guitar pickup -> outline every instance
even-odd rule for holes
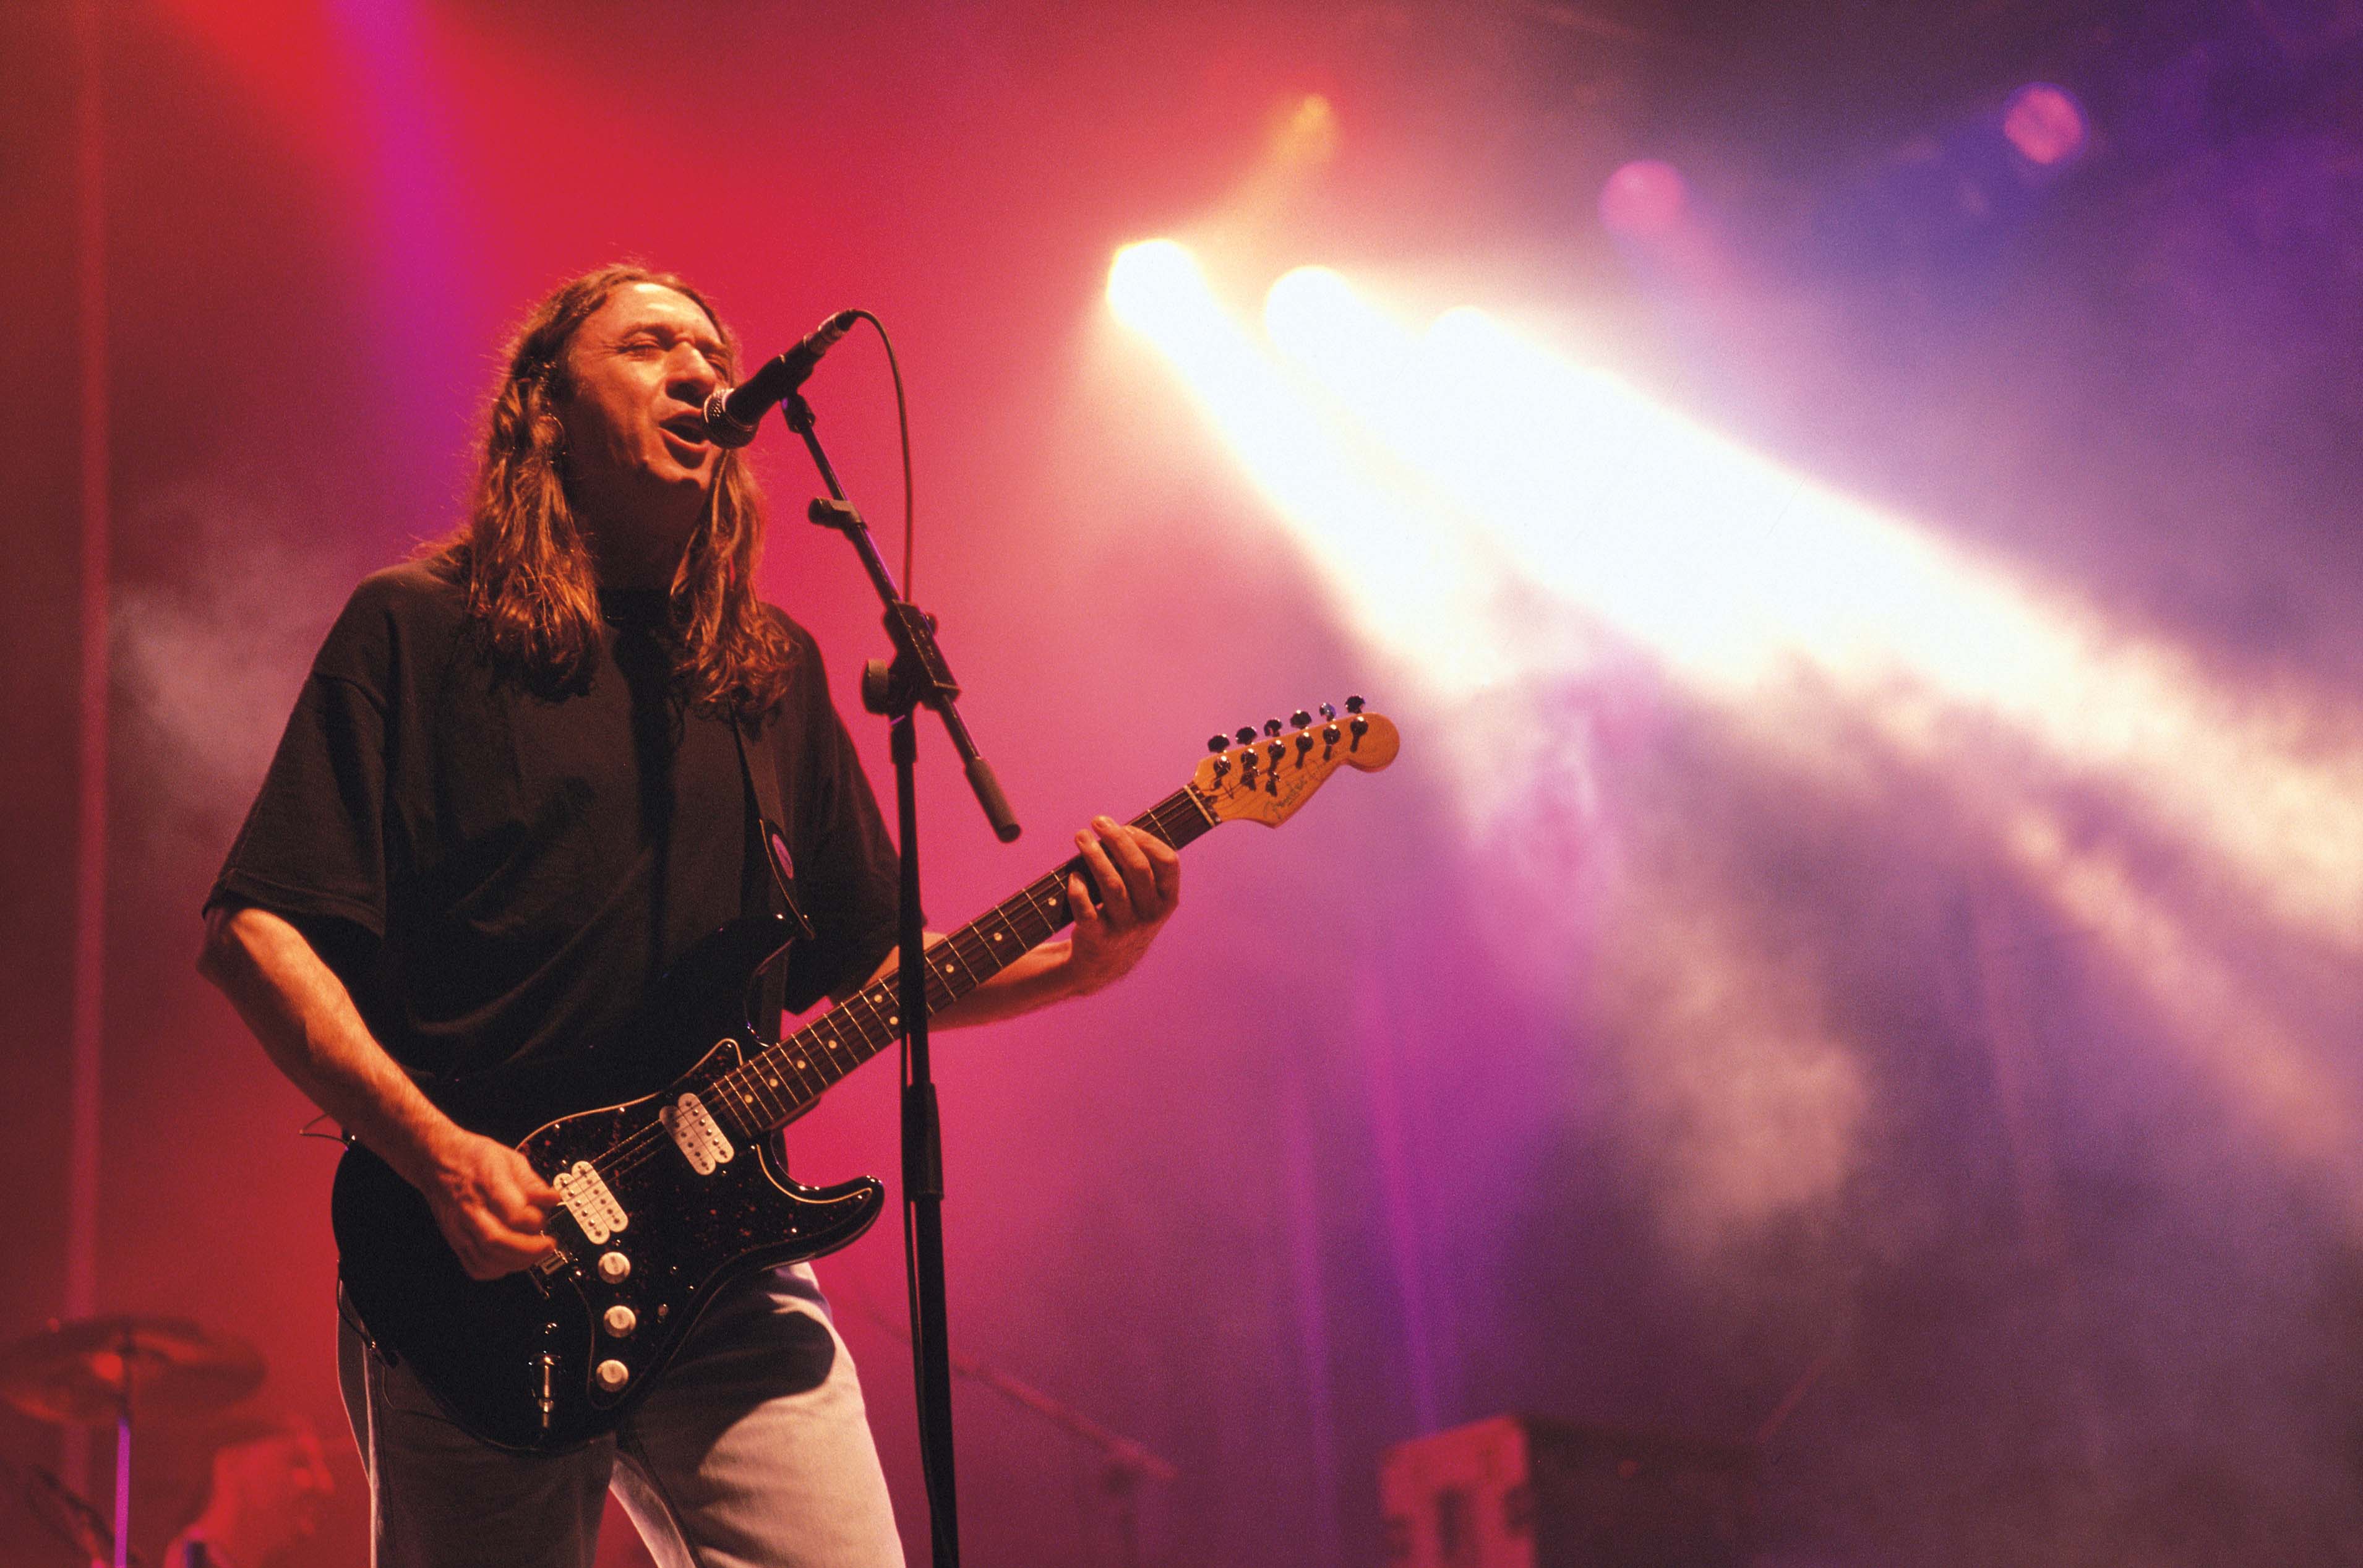
[[[551,1183],[560,1194],[562,1203],[593,1245],[604,1244],[610,1235],[627,1229],[628,1217],[596,1169],[588,1161],[578,1161],[573,1166],[556,1174]]]
[[[691,1166],[701,1175],[711,1174],[718,1165],[733,1159],[736,1150],[700,1097],[693,1093],[682,1093],[674,1105],[660,1111],[660,1120]]]

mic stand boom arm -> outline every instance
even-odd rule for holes
[[[937,713],[960,758],[968,780],[999,841],[1013,842],[1022,832],[989,762],[979,752],[955,705],[960,687],[952,678],[935,637],[936,618],[903,598],[866,523],[850,506],[814,429],[815,415],[800,391],[782,401],[783,418],[803,439],[834,499],[815,499],[808,507],[809,521],[841,533],[851,542],[884,606],[884,625],[897,655],[882,673],[875,661],[865,669],[862,686],[865,708],[893,720],[924,705]]]
[[[915,709],[924,705],[937,713],[961,758],[971,785],[1002,842],[1014,840],[1021,830],[987,762],[978,753],[955,706],[959,692],[934,637],[935,619],[902,597],[867,526],[851,506],[814,431],[815,415],[800,391],[782,400],[782,417],[804,441],[832,498],[813,500],[807,513],[814,523],[840,532],[852,543],[885,607],[884,624],[896,653],[891,664],[870,662],[861,679],[864,706],[890,719],[890,745],[896,782],[900,874],[900,1011],[906,1047],[902,1104],[903,1167],[914,1359],[922,1454],[927,1487],[935,1568],[957,1568],[959,1555],[941,1219],[944,1193],[939,1116],[929,1061],[915,794]]]

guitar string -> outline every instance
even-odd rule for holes
[[[884,1008],[900,1003],[899,986],[882,986],[861,997],[862,1009],[841,1009],[714,1078],[713,1088],[738,1115],[759,1117],[749,1134],[760,1137],[898,1038],[900,1019]],[[936,945],[926,980],[929,1015],[949,1005],[1056,932],[1069,918],[1064,892],[1067,878],[1083,869],[1078,859],[1047,874]],[[1189,816],[1204,818],[1199,832],[1215,818],[1184,789],[1137,819],[1171,844]],[[1021,929],[1014,916],[1021,905],[1035,930]],[[1002,934],[1017,939],[1015,951],[995,949]],[[794,1085],[783,1100],[778,1073],[788,1076]],[[849,1042],[842,1025],[849,1025],[859,1039]],[[839,1058],[849,1050],[850,1062]]]
[[[875,996],[867,989],[815,1023],[707,1081],[706,1088],[736,1117],[750,1113],[771,1119],[740,1129],[742,1138],[760,1139],[898,1038],[898,1020],[888,1013],[882,1030],[876,1020],[891,998],[882,986]],[[1082,867],[1078,859],[1048,873],[940,943],[937,951],[956,962],[977,985],[1048,937],[1065,923],[1064,881]],[[1135,820],[1172,845],[1181,828],[1197,818],[1185,844],[1219,820],[1200,802],[1193,789],[1184,789]],[[671,1141],[660,1120],[644,1126],[591,1162],[602,1174],[619,1177]],[[931,1014],[959,998],[948,963],[928,977]],[[994,919],[1020,943],[1005,960],[979,934]],[[1011,921],[1008,911],[1021,900],[1044,930],[1030,940]],[[799,1098],[782,1103],[774,1071],[788,1071]],[[847,1022],[859,1038],[858,1043],[844,1039]],[[840,1052],[850,1050],[851,1062],[839,1061]],[[800,1043],[804,1048],[800,1057],[789,1054]],[[872,1015],[865,1023],[857,1007]],[[991,966],[980,980],[980,965]],[[963,940],[975,952],[962,951]]]
[[[758,1140],[899,1038],[899,988],[881,982],[857,995],[803,1031],[764,1050],[748,1062],[716,1074],[704,1088],[716,1095],[718,1106],[735,1117],[751,1111],[778,1119],[757,1127],[736,1129],[745,1140]],[[976,984],[1045,940],[1065,923],[1062,892],[1055,892],[1053,873],[940,942],[931,952],[950,954]],[[644,1127],[593,1162],[604,1176],[620,1176],[662,1152],[671,1142],[660,1121]],[[775,1095],[756,1091],[761,1073],[749,1074],[774,1055],[785,1056],[802,1042],[804,1054],[787,1059],[806,1063],[801,1070],[790,1069],[801,1098],[782,1106]],[[927,976],[930,1016],[964,994],[937,965]],[[1006,960],[994,953],[979,933],[995,917],[1020,945]],[[1005,912],[1022,897],[1042,932],[1029,940]],[[960,951],[964,940],[975,951],[973,956]],[[826,1050],[810,1050],[813,1040]]]
[[[802,1098],[781,1106],[775,1095],[760,1095],[777,1107],[760,1113],[779,1118],[767,1125],[740,1130],[749,1142],[760,1140],[899,1038],[899,1019],[882,1012],[891,998],[899,1001],[899,986],[889,990],[882,984],[860,992],[796,1034],[762,1049],[754,1058],[716,1074],[706,1085],[734,1112],[757,1107],[758,1095],[748,1074],[756,1064],[811,1037],[826,1045],[826,1068],[801,1068],[819,1080],[816,1085],[797,1084]],[[1042,877],[948,938],[938,947],[949,951],[978,986],[977,963],[957,949],[962,937],[973,941],[988,920],[997,917],[1008,932],[1020,938],[1018,951],[993,964],[993,974],[1052,936],[1066,921],[1064,881],[1082,865],[1080,856]],[[1177,849],[1220,821],[1199,800],[1195,787],[1186,787],[1134,820],[1134,826],[1153,829],[1163,841]],[[603,1179],[620,1178],[673,1142],[661,1119],[648,1123],[589,1162]],[[851,1019],[860,1042],[850,1064],[837,1062],[838,1050],[848,1044],[832,1028],[859,1007],[872,1014],[872,1025]],[[1041,936],[1026,940],[1005,913],[1021,898],[1047,928]],[[940,981],[943,1000],[929,999],[929,1016],[968,993],[953,990],[948,976]],[[1174,834],[1184,825],[1193,825],[1197,830],[1176,845]],[[871,1029],[881,1017],[886,1020],[882,1039],[871,1039]],[[807,1048],[797,1060],[808,1063],[818,1053]],[[998,958],[988,946],[978,949],[987,962]],[[939,976],[932,973],[924,985],[937,987]],[[1046,900],[1052,906],[1047,917],[1038,905]],[[1177,822],[1164,820],[1169,814],[1181,817]]]
[[[704,1086],[734,1117],[751,1111],[777,1119],[740,1132],[743,1138],[759,1139],[899,1038],[899,1018],[885,1009],[900,1003],[899,987],[880,984],[862,992],[797,1034],[768,1047],[746,1062],[716,1074]],[[1081,865],[1078,860],[1048,873],[938,944],[930,951],[954,959],[976,985],[1054,934],[1066,921],[1064,880]],[[643,1127],[592,1162],[604,1175],[620,1176],[661,1151],[671,1141],[660,1121]],[[930,1016],[967,992],[955,988],[948,965],[937,964],[927,977]],[[779,1067],[773,1057],[804,1064],[787,1070],[800,1096],[789,1105],[756,1086],[781,1087],[763,1066]],[[1152,828],[1170,844],[1178,827],[1160,818],[1185,803],[1186,791],[1136,822]],[[993,950],[984,929],[996,919],[1006,933],[1018,939],[1017,950],[1004,958]],[[1029,939],[1012,919],[1010,911],[1022,901],[1041,931]],[[806,1047],[800,1057],[790,1054],[800,1043]],[[852,1061],[839,1061],[840,1052],[850,1050]]]
[[[760,1138],[897,1039],[897,1018],[887,1009],[899,1001],[899,988],[880,984],[865,989],[800,1032],[764,1049],[748,1062],[716,1074],[696,1092],[715,1094],[717,1105],[736,1116],[750,1111],[776,1119],[750,1128],[737,1128],[743,1138]],[[972,979],[989,964],[993,973],[1004,965],[977,934],[996,918],[1007,933],[1018,937],[1020,954],[1052,935],[1066,917],[1055,885],[1065,869],[1043,877],[932,950],[951,954]],[[593,1162],[604,1173],[620,1173],[640,1161],[617,1159],[618,1154],[660,1151],[667,1142],[660,1122],[643,1128]],[[947,976],[930,970],[930,1014],[958,998]],[[757,1089],[758,1083],[780,1087],[767,1073],[773,1069],[788,1072],[799,1098],[783,1103],[779,1095]],[[1042,931],[1028,940],[1007,912],[1022,899]],[[975,951],[973,956],[962,951],[963,941]],[[802,1069],[782,1065],[802,1061]]]
[[[899,1001],[899,988],[861,995],[863,1009],[842,1008],[737,1066],[716,1074],[710,1085],[737,1115],[763,1118],[749,1132],[758,1137],[810,1102],[897,1037],[899,1019],[888,1012],[882,1029],[877,1017],[889,1003]],[[960,998],[963,973],[971,989],[1051,935],[1067,918],[1063,899],[1063,879],[1079,866],[1073,862],[1043,877],[936,946],[928,980],[930,1014]],[[1178,795],[1141,819],[1170,842],[1176,828],[1163,818],[1184,802]],[[996,923],[1019,944],[1006,956],[995,950],[990,928]],[[1029,937],[1011,917],[1020,902],[1039,929]],[[773,1092],[783,1087],[775,1074],[786,1074],[793,1084],[787,1099]],[[847,1041],[842,1025],[849,1024],[859,1040]],[[850,1050],[851,1062],[840,1061],[840,1052]]]
[[[751,1060],[716,1074],[705,1086],[736,1114],[751,1110],[776,1119],[740,1132],[751,1141],[765,1135],[898,1038],[898,1021],[890,1014],[879,1038],[871,1038],[878,1018],[893,994],[881,987],[877,996],[869,988],[797,1034],[766,1048]],[[976,982],[980,958],[995,973],[1055,933],[1067,917],[1063,904],[1065,877],[1082,867],[1077,859],[1045,875],[938,945]],[[1135,820],[1171,845],[1182,826],[1196,827],[1182,845],[1219,821],[1198,799],[1195,790],[1185,788]],[[645,1125],[590,1162],[604,1176],[620,1177],[671,1141],[660,1119]],[[780,1084],[756,1067],[776,1055],[783,1058],[800,1041],[807,1046],[801,1057],[788,1058],[806,1064],[793,1074],[801,1098],[782,1106],[778,1095],[755,1089],[759,1078],[776,1090]],[[1021,943],[1016,952],[1003,961],[977,935],[994,918]],[[1029,940],[1011,921],[1007,911],[1021,899],[1045,930]],[[927,984],[945,995],[929,1002],[930,1015],[958,998],[948,975],[930,974]],[[860,1039],[849,1063],[838,1061],[838,1051],[848,1046],[838,1024],[849,1018]],[[872,1018],[866,1024],[853,1012],[857,1006],[868,1009]],[[963,938],[977,949],[974,959],[960,950]],[[815,1070],[808,1063],[817,1054],[826,1064]],[[815,1040],[826,1048],[825,1053],[809,1049]],[[802,1081],[808,1073],[817,1084]]]
[[[693,1092],[716,1094],[717,1104],[735,1113],[756,1107],[757,1099],[769,1102],[760,1114],[783,1119],[867,1061],[893,1038],[893,1025],[878,1023],[893,993],[882,985],[866,988],[795,1035],[766,1047],[747,1062],[720,1072]],[[950,949],[972,975],[979,962],[960,951],[959,941],[996,916],[1006,931],[1020,938],[1023,952],[1056,930],[1058,918],[1046,918],[1040,907],[1055,873],[1043,877],[952,937]],[[619,1173],[624,1167],[616,1158],[652,1140],[661,1149],[662,1124],[646,1125],[593,1162],[602,1172]],[[1045,928],[1043,934],[1027,941],[1004,911],[1022,898]],[[767,1070],[785,1071],[794,1083],[797,1098],[784,1104],[776,1094],[749,1092],[759,1078],[777,1089]],[[745,1137],[760,1137],[770,1128],[738,1129]],[[816,1069],[809,1064],[815,1056],[824,1063]],[[804,1062],[800,1070],[785,1063]]]
[[[817,1056],[826,1065],[790,1070],[802,1097],[788,1105],[779,1105],[777,1095],[761,1095],[775,1106],[761,1113],[783,1120],[882,1051],[896,1035],[886,1009],[900,993],[882,984],[867,988],[798,1033],[762,1050],[749,1062],[719,1073],[693,1093],[714,1095],[719,1109],[735,1115],[756,1105],[746,1069],[776,1054],[785,1055],[801,1043],[806,1046],[801,1057],[788,1057],[808,1063]],[[619,1177],[672,1144],[661,1120],[645,1125],[591,1162],[603,1177]],[[767,1127],[732,1129],[748,1140],[759,1139],[771,1129]],[[1020,951],[1027,951],[1057,929],[1055,925]],[[948,995],[944,1001],[931,1003],[930,1013],[954,998]],[[845,1051],[852,1054],[849,1062],[838,1060]],[[815,1040],[826,1049],[810,1049]],[[801,1081],[817,1077],[817,1084]]]

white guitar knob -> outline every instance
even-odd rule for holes
[[[602,1254],[597,1262],[597,1269],[601,1278],[610,1284],[619,1283],[627,1277],[632,1270],[628,1257],[619,1251],[610,1251]]]
[[[630,1377],[629,1370],[620,1360],[607,1359],[599,1362],[594,1370],[594,1375],[601,1387],[607,1392],[612,1393],[621,1389]]]
[[[637,1318],[632,1307],[618,1304],[608,1307],[603,1317],[604,1325],[610,1335],[619,1338],[628,1336],[636,1327]]]

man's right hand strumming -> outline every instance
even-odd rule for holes
[[[440,1230],[471,1278],[486,1281],[529,1266],[552,1251],[553,1244],[541,1231],[561,1201],[560,1193],[538,1174],[517,1149],[452,1125],[427,1150],[428,1168],[411,1178],[427,1198]]]

